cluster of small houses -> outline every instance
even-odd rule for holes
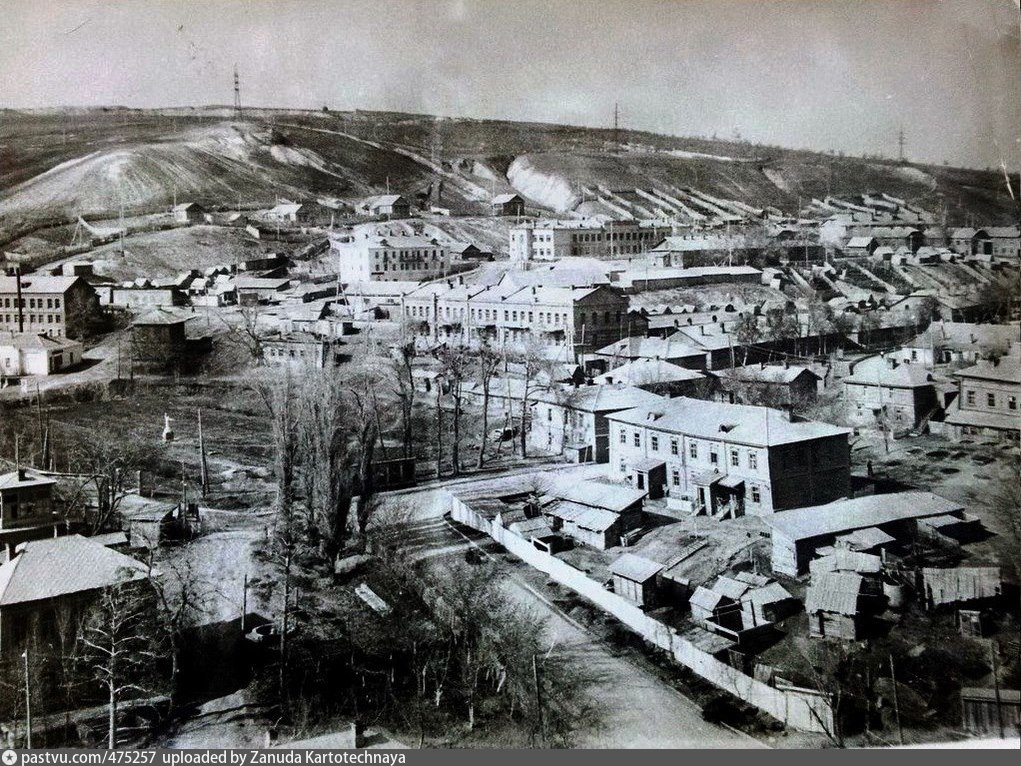
[[[928,492],[915,491],[862,495],[763,515],[772,552],[766,573],[739,566],[703,579],[690,564],[711,543],[697,535],[669,550],[641,545],[643,536],[662,523],[650,519],[669,513],[647,490],[589,480],[571,482],[518,477],[482,481],[447,489],[453,519],[506,543],[509,534],[528,542],[540,553],[568,562],[563,552],[579,547],[605,552],[594,569],[590,556],[585,566],[559,582],[573,588],[581,578],[596,579],[603,587],[665,625],[676,627],[693,646],[740,671],[758,677],[761,668],[772,667],[770,683],[778,688],[789,670],[760,664],[756,659],[793,629],[818,640],[861,641],[887,633],[913,600],[929,611],[938,610],[952,614],[962,636],[982,638],[1004,606],[1005,587],[999,566],[953,565],[953,560],[970,543],[987,535],[980,521],[959,504]],[[995,734],[997,718],[981,707],[996,701],[1009,732],[1020,723],[1017,690],[999,689],[995,701],[990,690],[965,688],[961,693],[966,729]]]

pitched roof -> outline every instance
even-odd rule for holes
[[[55,480],[37,473],[29,469],[22,469],[24,472],[24,478],[19,478],[19,471],[13,471],[8,473],[0,474],[0,489],[9,489],[17,487],[44,486],[56,484]]]
[[[764,522],[776,533],[792,541],[802,540],[881,525],[895,521],[934,516],[963,511],[963,507],[958,503],[928,492],[912,491],[867,496],[836,501],[828,504],[790,510],[763,517]]]
[[[973,366],[958,370],[955,374],[961,377],[974,378],[1013,383],[1021,383],[1021,357],[1014,355],[1003,356],[997,363],[985,361]]]
[[[537,392],[530,398],[536,401],[554,403],[569,409],[590,412],[612,412],[629,409],[638,406],[650,405],[663,401],[662,397],[639,388],[615,383],[602,385],[582,386],[575,388],[568,387]]]
[[[611,382],[637,386],[661,383],[676,382],[703,379],[707,376],[696,371],[687,369],[660,359],[639,358],[598,376],[593,380],[598,384],[603,385]]]
[[[695,357],[704,357],[705,351],[683,335],[674,334],[668,338],[629,337],[608,345],[596,351],[597,355],[623,358],[628,359],[640,358],[661,359],[665,360]]]
[[[555,483],[554,487],[550,490],[550,494],[561,499],[596,508],[606,509],[616,513],[622,512],[643,499],[647,493],[642,491],[626,487],[601,483],[594,481],[584,480],[582,481],[562,481]]]
[[[492,198],[492,204],[504,204],[512,201],[516,199],[520,200],[521,199],[519,195],[512,193],[504,193],[496,196]]]
[[[877,573],[882,571],[882,562],[879,556],[841,548],[835,548],[831,553],[811,561],[809,568],[813,575],[818,573],[833,572]]]
[[[636,582],[644,582],[652,578],[665,567],[662,564],[632,553],[625,553],[610,565],[610,572],[614,574]]]
[[[0,606],[45,600],[98,589],[145,578],[148,570],[143,564],[132,558],[79,535],[67,536],[27,542],[14,558],[0,567]]]
[[[734,600],[739,600],[751,587],[749,584],[736,579],[725,576],[720,576],[712,587],[713,590],[726,596]]]
[[[806,592],[805,609],[810,614],[822,611],[852,616],[858,613],[858,600],[860,596],[864,579],[860,574],[848,572],[827,572],[813,575],[812,582]]]
[[[552,503],[544,508],[542,512],[572,523],[583,529],[600,532],[604,532],[612,527],[619,519],[618,513],[604,509],[569,501],[562,501]]]
[[[710,611],[716,608],[722,602],[731,600],[725,595],[713,589],[707,588],[703,586],[698,586],[689,599],[689,605],[696,606]]]
[[[852,374],[846,378],[844,382],[858,385],[891,387],[896,388],[917,388],[933,384],[932,375],[921,365],[906,363],[898,363],[896,367],[891,367],[884,358],[873,357],[862,361],[855,365]]]
[[[384,195],[371,196],[364,201],[371,208],[386,206],[391,206],[399,201],[403,201],[402,195],[396,194],[388,194]]]
[[[0,331],[0,346],[22,349],[36,349],[57,350],[80,346],[78,342],[69,340],[65,338],[56,338],[42,334],[29,332],[19,333]]]
[[[874,237],[864,236],[855,236],[848,241],[845,247],[850,248],[865,248],[874,242]]]
[[[876,527],[868,527],[868,528],[856,530],[848,534],[838,536],[837,540],[845,544],[853,550],[862,550],[866,551],[882,545],[886,545],[895,541],[895,538],[880,529]]]
[[[771,365],[751,365],[742,367],[717,370],[714,374],[721,377],[743,382],[756,382],[788,385],[805,373],[818,380],[818,375],[807,367],[797,366]]]
[[[955,568],[922,568],[922,575],[927,595],[936,605],[987,598],[999,595],[1002,589],[1001,571],[999,567],[959,567]]]
[[[982,350],[988,348],[1006,351],[1012,342],[1021,342],[1021,331],[1017,324],[981,324],[945,321],[932,322],[927,329],[908,344],[909,347],[925,348],[931,346],[938,348],[949,348]]]
[[[193,315],[187,315],[162,307],[157,306],[152,308],[136,317],[132,323],[132,326],[171,325],[182,324],[193,319],[198,318]]]
[[[644,425],[658,430],[709,439],[725,439],[730,442],[759,446],[773,446],[842,435],[846,437],[851,432],[847,429],[816,421],[793,422],[781,411],[765,407],[704,401],[683,396],[659,402],[652,406],[644,406],[607,415],[609,420],[637,425]]]
[[[21,290],[23,294],[47,294],[51,293],[62,294],[83,278],[76,276],[51,276],[30,274],[21,276]],[[0,293],[16,293],[18,277],[0,276]]]

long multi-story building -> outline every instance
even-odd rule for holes
[[[19,276],[0,276],[0,330],[18,333],[42,334],[54,337],[79,338],[88,334],[101,312],[97,293],[83,278],[75,276],[40,276],[32,274]]]
[[[423,281],[445,276],[450,268],[449,250],[437,240],[418,236],[377,236],[345,242],[332,241],[332,246],[338,257],[338,268],[341,281],[347,283],[377,281]]]
[[[762,407],[719,403],[680,397],[646,406],[609,414],[609,467],[612,478],[630,482],[654,497],[666,491],[671,497],[689,501],[692,509],[712,515],[767,515],[777,511],[823,503],[850,495],[850,467],[849,430],[820,422],[794,420],[783,411]]]
[[[511,261],[551,260],[575,256],[605,258],[629,257],[643,253],[670,231],[670,226],[653,226],[631,221],[564,220],[542,220],[523,224],[511,228],[509,238],[509,256]]]
[[[489,286],[467,286],[463,284],[443,283],[425,285],[403,297],[403,314],[408,321],[417,325],[420,333],[438,340],[458,338],[466,342],[487,341],[501,347],[519,345],[534,341],[550,346],[563,346],[578,354],[598,349],[638,329],[642,330],[646,321],[641,315],[629,313],[629,301],[623,293],[609,286],[574,287],[520,286],[505,278],[500,284]]]

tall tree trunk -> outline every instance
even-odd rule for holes
[[[108,750],[116,750],[117,730],[117,698],[115,681],[111,679],[108,684],[109,696],[108,744]]]
[[[442,477],[442,408],[441,403],[442,385],[438,378],[437,380],[436,401],[436,474],[437,478]]]
[[[489,388],[490,384],[487,378],[483,383],[483,403],[481,443],[477,463],[477,468],[481,469],[484,465],[488,433],[488,412],[490,396]]]
[[[453,476],[458,476],[460,472],[460,432],[461,410],[461,399],[460,384],[458,381],[453,397],[454,401],[453,424],[452,452]]]

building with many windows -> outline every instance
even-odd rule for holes
[[[509,255],[511,261],[552,260],[567,257],[621,258],[641,254],[656,242],[670,229],[666,226],[650,226],[631,221],[565,220],[546,220],[526,223],[510,228]]]
[[[348,242],[333,242],[332,246],[337,255],[340,279],[343,283],[381,281],[426,281],[446,275],[450,267],[450,251],[437,240],[418,236],[375,236]]]
[[[458,339],[468,343],[486,341],[500,347],[525,345],[532,342],[567,348],[564,361],[573,361],[573,355],[593,351],[626,335],[629,327],[644,331],[645,317],[629,313],[629,300],[620,291],[605,285],[581,288],[569,287],[519,286],[509,279],[491,286],[469,286],[458,283],[427,284],[403,297],[403,313],[407,320],[419,328],[419,333],[437,340]]]
[[[832,501],[850,495],[849,430],[820,422],[792,420],[787,413],[770,408],[719,403],[681,397],[607,415],[610,432],[609,475],[618,480],[625,480],[653,494],[659,488],[649,486],[650,477],[665,477],[666,491],[673,498],[689,501],[693,510],[715,516],[766,515],[791,508]]]
[[[997,360],[982,361],[975,365],[956,372],[959,383],[959,394],[948,410],[945,420],[948,435],[954,438],[970,435],[992,434],[1015,440],[1021,438],[1021,411],[1018,406],[1021,399],[1021,348],[1015,345],[1010,354]]]
[[[24,332],[59,337],[79,338],[89,334],[101,313],[97,292],[83,278],[76,276],[42,276],[33,274],[18,276],[0,276],[0,330],[18,333]]]

